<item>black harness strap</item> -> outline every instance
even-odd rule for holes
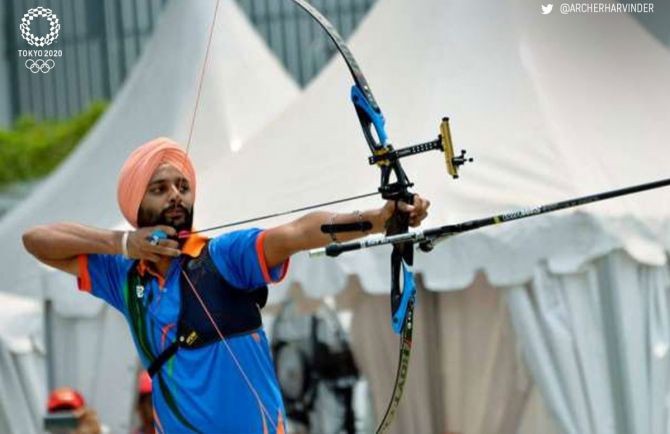
[[[175,355],[179,347],[179,341],[175,340],[152,361],[147,371],[150,377],[154,378],[153,377],[170,358]]]
[[[180,348],[189,349],[197,349],[221,340],[218,329],[225,338],[250,334],[259,330],[262,326],[261,309],[267,301],[268,291],[266,286],[250,290],[234,287],[222,277],[209,254],[209,250],[206,245],[200,256],[195,258],[182,257],[182,269],[188,278],[180,275],[180,309],[178,318],[176,339],[155,357],[151,354],[145,354],[151,361],[148,372],[151,377],[160,371],[164,364],[174,356]],[[144,285],[148,284],[145,278],[140,280],[136,267],[132,267],[129,273],[129,289],[140,282]],[[214,319],[216,327],[210,321],[200,301],[204,304]],[[201,300],[196,297],[190,285],[189,280],[195,286]],[[142,304],[139,296],[132,300],[137,306]],[[141,317],[146,312],[137,312]]]

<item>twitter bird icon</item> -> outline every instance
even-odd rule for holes
[[[547,14],[551,13],[551,12],[553,8],[553,4],[549,4],[545,5],[541,5],[541,10],[543,15],[547,15]]]

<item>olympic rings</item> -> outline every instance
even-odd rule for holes
[[[29,58],[25,63],[25,67],[33,73],[37,73],[39,72],[44,73],[48,72],[55,67],[55,62],[53,59],[49,59],[45,60],[41,59],[34,60]]]

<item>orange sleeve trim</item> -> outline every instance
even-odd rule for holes
[[[78,272],[77,281],[79,290],[90,293],[92,289],[91,278],[88,269],[88,256],[84,254],[77,256],[78,262]]]
[[[266,261],[264,250],[264,243],[266,232],[264,231],[258,235],[255,245],[258,259],[264,279],[266,283],[278,283],[282,281],[285,277],[287,273],[290,261],[290,257],[282,264],[282,268],[279,279],[278,278],[275,282],[272,278]]]
[[[264,241],[266,234],[265,230],[258,235],[255,243],[256,251],[261,270],[265,281],[267,283],[271,282],[271,276],[270,276],[265,257],[264,248]]]

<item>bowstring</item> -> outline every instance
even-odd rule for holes
[[[202,91],[204,81],[204,77],[208,63],[211,45],[220,3],[220,0],[216,0],[215,8],[212,21],[210,26],[207,44],[204,58],[200,73],[198,87],[190,124],[185,154],[182,164],[182,170],[188,156],[192,140],[196,118],[199,107]]]
[[[258,403],[262,413],[267,416],[275,431],[277,428],[273,421],[272,417],[265,406],[263,405],[259,395],[248,377],[244,371],[238,359],[234,355],[232,349],[224,336],[218,327],[210,312],[206,306],[188,275],[182,268],[181,272],[206,314],[216,331],[218,335],[232,357],[234,362],[242,376],[245,382],[251,391]]]
[[[297,213],[313,209],[326,207],[332,205],[360,199],[380,195],[379,191],[373,192],[325,202],[317,204],[289,210],[241,220],[214,226],[189,232],[187,230],[180,233],[179,238],[186,238],[192,234],[201,233],[237,226],[244,224],[265,220],[273,218]]]
[[[246,374],[239,360],[235,355],[227,340],[219,329],[210,312],[201,298],[195,286],[188,277],[180,262],[180,269],[182,274],[186,279],[192,291],[198,300],[208,318],[214,327],[221,341],[224,345],[246,384],[257,402],[263,417],[263,423],[264,431],[266,430],[265,419],[267,418],[275,431],[277,431],[277,426],[262,401],[259,394]],[[180,170],[182,173],[189,155],[193,136],[195,123],[201,97],[205,73],[207,68],[212,41],[220,4],[220,0],[216,0],[213,16],[210,26],[208,38],[203,63],[201,68],[198,87],[190,124],[186,147]]]

